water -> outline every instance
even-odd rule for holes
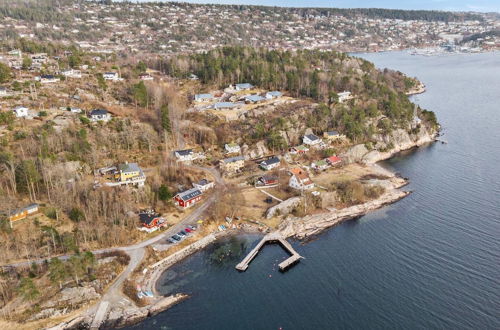
[[[278,272],[276,264],[287,255],[279,246],[266,246],[244,274],[233,269],[243,252],[248,250],[258,237],[245,235],[199,253],[167,272],[160,284],[163,292],[185,292],[193,295],[190,299],[132,328],[159,329],[395,329],[500,329],[500,323],[500,107],[500,53],[430,57],[412,56],[403,52],[362,55],[380,67],[389,67],[419,78],[427,85],[427,92],[414,97],[414,101],[426,108],[436,112],[448,144],[436,144],[400,155],[383,164],[411,179],[409,187],[414,193],[397,203],[332,229],[307,244],[293,243],[298,252],[307,258],[284,274]],[[219,246],[227,244],[234,251],[232,256],[214,262],[212,255],[222,256]]]

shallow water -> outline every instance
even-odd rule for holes
[[[277,271],[277,263],[288,256],[278,245],[266,246],[244,274],[233,269],[244,253],[256,243],[258,236],[244,236],[221,242],[207,250],[198,253],[165,273],[159,284],[164,293],[186,292],[192,295],[190,299],[132,328],[151,329],[358,329],[390,329],[394,328],[425,329],[500,329],[500,291],[500,106],[500,53],[456,55],[433,57],[412,56],[404,52],[361,55],[381,67],[389,67],[417,77],[427,85],[427,92],[413,98],[420,106],[436,112],[448,144],[435,144],[399,155],[382,164],[412,180],[406,188],[414,193],[397,203],[327,231],[308,244],[293,243],[298,252],[306,258],[285,273]]]

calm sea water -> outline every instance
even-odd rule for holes
[[[285,273],[280,273],[275,265],[287,255],[279,246],[266,246],[244,274],[237,272],[233,267],[259,237],[249,236],[230,239],[197,254],[165,273],[159,285],[163,293],[185,292],[193,295],[190,299],[132,328],[157,329],[467,329],[500,329],[500,53],[430,57],[413,56],[402,52],[361,55],[381,68],[389,67],[419,78],[427,85],[427,93],[413,97],[418,104],[437,113],[448,144],[435,144],[402,154],[382,164],[411,179],[411,184],[405,188],[415,191],[408,198],[356,220],[331,229],[307,244],[293,243],[305,259]]]

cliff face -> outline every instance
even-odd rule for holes
[[[352,147],[342,155],[345,161],[349,163],[358,162],[368,164],[373,163],[390,158],[395,154],[401,151],[410,149],[434,141],[437,134],[437,131],[430,129],[423,125],[419,129],[418,133],[412,134],[403,129],[398,129],[394,130],[388,135],[375,135],[373,140],[377,141],[373,150],[368,150],[364,144],[359,144]],[[390,150],[385,151],[385,149],[391,147]]]

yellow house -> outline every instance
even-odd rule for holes
[[[26,218],[34,214],[38,213],[39,209],[39,208],[38,204],[31,204],[23,208],[12,211],[9,215],[9,220],[12,222]]]
[[[126,164],[121,164],[118,166],[118,170],[119,170],[116,176],[117,179],[122,182],[130,180],[144,175],[141,169],[138,165],[137,163],[124,163]]]
[[[225,171],[229,173],[234,173],[244,167],[244,157],[242,156],[237,156],[235,157],[227,158],[222,160],[221,163],[221,168]]]

